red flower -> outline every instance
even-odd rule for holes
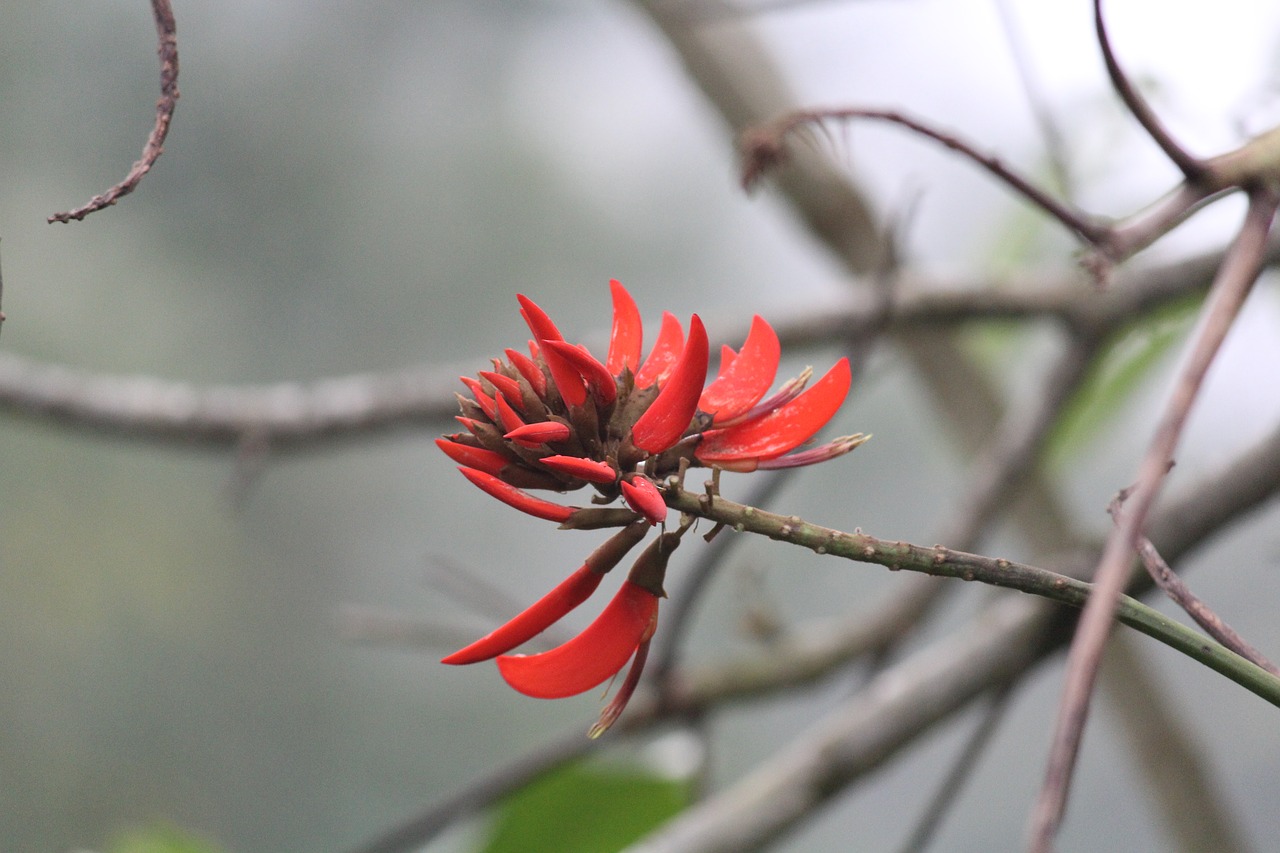
[[[624,286],[612,280],[613,321],[608,352],[603,362],[565,338],[550,318],[534,301],[519,295],[520,312],[533,336],[527,356],[513,348],[476,378],[463,377],[471,396],[459,395],[464,431],[436,441],[471,482],[508,505],[571,529],[628,525],[564,582],[529,609],[482,640],[443,659],[450,664],[472,663],[499,655],[499,671],[519,692],[551,699],[584,691],[610,678],[634,655],[632,672],[598,725],[597,734],[617,717],[635,685],[654,626],[666,562],[684,530],[665,534],[637,561],[628,580],[594,623],[568,644],[536,656],[508,656],[503,653],[536,635],[588,597],[601,579],[643,535],[648,526],[665,522],[666,506],[661,483],[687,465],[742,471],[813,464],[844,454],[865,440],[860,434],[790,454],[819,431],[842,405],[852,380],[848,360],[842,359],[807,391],[808,371],[768,398],[780,360],[779,339],[768,323],[757,315],[741,349],[722,348],[718,376],[708,384],[709,344],[701,319],[693,315],[686,334],[675,316],[664,313],[658,337],[647,358],[642,361],[643,330],[638,308]],[[567,506],[529,494],[528,488],[564,492],[589,486],[596,490],[595,505],[621,500],[630,510]]]

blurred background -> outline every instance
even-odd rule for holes
[[[209,383],[264,383],[441,364],[470,374],[525,337],[514,293],[530,294],[567,330],[584,339],[608,326],[608,278],[624,281],[648,318],[698,311],[715,335],[740,328],[755,311],[775,319],[843,303],[855,286],[772,195],[741,192],[729,135],[647,16],[635,6],[584,1],[177,4],[181,97],[163,158],[134,195],[78,224],[44,224],[120,179],[141,150],[159,96],[154,27],[146,2],[0,4],[0,233],[5,283],[0,351],[89,371]],[[450,424],[274,457],[236,500],[233,455],[111,438],[0,414],[0,848],[16,851],[107,850],[137,828],[171,824],[231,851],[342,851],[356,846],[545,740],[596,718],[598,694],[548,704],[512,694],[490,668],[443,668],[438,656],[496,622],[448,598],[431,579],[451,565],[498,583],[517,603],[530,600],[565,574],[598,539],[516,516],[464,483],[430,441]],[[1036,175],[1048,175],[1044,150],[1009,44],[1010,21],[1068,144],[1082,204],[1118,216],[1157,197],[1176,176],[1115,106],[1094,44],[1087,2],[965,2],[849,0],[787,4],[754,18],[803,104],[896,106],[959,131]],[[1179,136],[1197,153],[1216,153],[1280,115],[1280,6],[1260,0],[1201,5],[1117,1],[1107,10],[1117,50]],[[872,432],[876,439],[851,457],[793,480],[775,504],[820,523],[931,544],[966,470],[909,369],[879,350],[831,433]],[[830,142],[901,230],[909,264],[928,275],[1069,269],[1074,246],[964,163],[890,129],[860,126]],[[1150,642],[1143,649],[1200,742],[1245,836],[1260,847],[1279,834],[1280,736],[1274,708]],[[749,647],[742,616],[761,601],[784,622],[874,604],[897,579],[876,568],[835,564],[767,542],[741,542],[702,608],[687,653],[693,661]],[[1061,662],[1028,681],[937,845],[944,850],[1012,849],[1039,781]],[[1280,363],[1280,302],[1262,286],[1228,347],[1184,448],[1185,471],[1206,470],[1276,424],[1280,396],[1242,383],[1252,365]],[[782,851],[893,850],[964,733],[962,718],[779,844]],[[1162,850],[1162,837],[1101,702],[1089,735],[1062,850]],[[1195,558],[1194,586],[1263,650],[1280,647],[1271,601],[1280,540],[1275,509]],[[1081,527],[1105,531],[1105,501],[1130,477],[1173,362],[1172,352],[1059,473]],[[844,684],[721,714],[712,726],[712,780],[735,778],[841,697]],[[418,648],[352,643],[342,625],[352,605],[423,619],[441,640]],[[1242,209],[1224,204],[1158,248],[1166,258],[1221,244]],[[1024,386],[1044,342],[995,330],[990,345],[1009,388]],[[685,778],[696,746],[675,736],[619,751],[655,773]],[[478,818],[435,842],[431,850],[475,850],[490,828]],[[826,367],[838,352],[809,350],[783,365]],[[690,26],[726,26],[689,2]],[[955,619],[984,594],[966,588]],[[986,550],[1020,556],[1012,538]]]

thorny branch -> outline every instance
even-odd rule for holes
[[[123,180],[80,207],[68,211],[56,213],[48,217],[48,223],[67,223],[73,220],[80,221],[93,212],[115,204],[120,198],[133,192],[161,155],[179,95],[177,83],[179,69],[175,20],[170,0],[151,0],[158,37],[158,51],[161,69],[161,96],[157,102],[155,123],[149,135],[139,160],[135,162]]]

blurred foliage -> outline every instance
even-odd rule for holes
[[[624,848],[680,811],[690,803],[692,791],[690,782],[656,776],[640,770],[626,771],[615,768],[604,770],[573,764],[528,786],[512,796],[500,807],[491,836],[481,849],[482,853],[604,853]]]
[[[1047,442],[1045,456],[1053,466],[1061,466],[1077,455],[1109,425],[1113,423],[1126,404],[1130,403],[1139,389],[1177,344],[1185,338],[1195,318],[1201,299],[1193,298],[1171,304],[1143,318],[1110,340],[1087,378],[1069,402],[1056,422]]]
[[[157,824],[145,827],[129,829],[115,838],[108,849],[109,853],[224,853],[224,848],[204,838],[200,837],[174,825],[164,824]]]

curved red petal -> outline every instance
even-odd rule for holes
[[[722,345],[720,355],[720,360],[717,375],[717,380],[725,375],[733,361],[737,356],[737,352],[731,347],[727,345]]]
[[[613,318],[609,349],[605,365],[610,375],[619,376],[628,367],[634,374],[639,368],[642,346],[642,320],[637,306],[634,300],[622,284],[616,280],[610,280],[613,308]]]
[[[636,374],[635,383],[636,388],[645,388],[662,382],[674,368],[684,345],[684,335],[677,318],[669,312],[664,312],[657,340],[647,359]]]
[[[435,443],[449,458],[460,465],[476,469],[495,476],[499,475],[502,469],[514,461],[500,453],[483,448],[465,445],[443,438],[438,438]]]
[[[722,366],[720,374],[703,392],[698,404],[700,410],[713,415],[713,422],[726,422],[742,415],[763,398],[775,380],[781,353],[780,344],[776,333],[764,319],[757,315],[753,319],[750,332],[736,358],[732,359],[727,368]]]
[[[536,303],[519,293],[517,298],[522,308],[521,313],[539,345],[540,350],[562,399],[569,405],[582,405],[586,398],[586,390],[577,371],[557,353],[552,352],[542,345],[550,341],[563,341],[563,336],[548,316]]]
[[[632,441],[636,447],[650,453],[662,452],[677,442],[691,424],[705,380],[709,356],[707,335],[700,318],[694,314],[690,322],[689,337],[679,360],[653,402],[632,428]]]
[[[584,565],[532,605],[514,618],[481,639],[442,659],[442,664],[463,665],[490,659],[504,653],[536,636],[586,600],[598,586],[604,575]]]
[[[644,517],[650,525],[657,525],[665,520],[668,508],[660,491],[646,476],[635,476],[629,480],[624,480],[621,484],[621,489],[624,500],[630,508]]]
[[[557,648],[533,656],[505,655],[496,659],[499,671],[508,684],[520,693],[537,698],[564,698],[592,689],[616,674],[627,662],[644,639],[652,634],[657,619],[658,599],[652,593],[627,580],[598,618],[580,634]]]
[[[495,476],[480,470],[460,465],[460,472],[476,486],[506,504],[536,517],[561,523],[567,520],[575,511],[573,507],[564,506],[538,498],[499,479]]]
[[[617,399],[617,386],[614,377],[605,366],[584,349],[562,341],[547,341],[544,350],[553,351],[571,365],[601,405],[609,405]]]
[[[833,416],[845,399],[851,382],[851,372],[848,359],[843,358],[815,384],[789,403],[758,418],[730,427],[706,432],[693,453],[701,462],[708,463],[769,459],[787,452],[813,436]]]
[[[557,455],[539,459],[540,463],[549,467],[556,471],[574,476],[587,481],[597,483],[613,483],[617,478],[617,471],[607,463],[581,457]]]

